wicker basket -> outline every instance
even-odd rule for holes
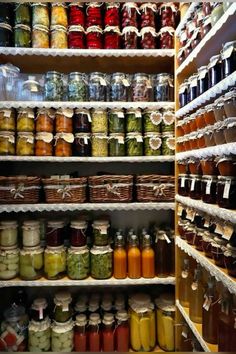
[[[136,182],[137,196],[137,202],[165,202],[174,201],[175,193],[175,179],[173,176],[153,175],[145,175],[141,176],[137,176]]]
[[[36,177],[23,177],[19,176],[15,177],[6,177],[0,176],[0,203],[3,204],[9,203],[14,204],[38,203],[40,199],[40,191],[41,189],[40,178]]]
[[[90,202],[132,202],[133,184],[133,176],[129,175],[103,175],[101,176],[93,176],[88,178],[89,184],[89,188]]]
[[[82,203],[86,201],[86,197],[87,177],[80,177],[82,178],[56,179],[48,178],[41,180],[43,181],[46,203]]]

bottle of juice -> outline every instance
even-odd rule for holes
[[[170,258],[169,251],[169,245],[171,242],[165,231],[161,230],[160,230],[156,232],[155,247],[155,259],[156,275],[159,277],[166,277],[169,275],[170,271],[169,256]]]
[[[182,270],[180,276],[178,277],[179,295],[179,300],[181,305],[185,307],[189,307],[189,296],[191,281],[191,277],[189,265],[189,259],[184,259]]]
[[[142,277],[147,278],[153,278],[155,275],[155,255],[154,251],[151,246],[151,239],[150,235],[146,234],[143,237],[143,244],[141,258],[142,256]]]
[[[136,235],[132,235],[131,237],[130,235],[130,242],[128,252],[128,277],[134,279],[140,278],[141,276],[141,252],[140,252],[138,239]]]
[[[114,274],[113,274],[116,279],[122,279],[126,278],[127,274],[127,253],[125,247],[124,237],[121,235],[117,235],[115,245],[114,254],[113,252],[114,262]]]
[[[194,272],[193,282],[190,286],[189,295],[189,313],[190,319],[194,322],[198,323],[202,323],[202,309],[204,298],[204,288],[202,280],[202,272],[201,267],[202,266],[198,265]]]

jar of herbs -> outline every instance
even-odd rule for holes
[[[151,132],[144,134],[144,150],[145,156],[160,156],[161,154],[161,149],[162,143],[161,134],[159,133]]]
[[[96,246],[104,246],[108,245],[109,239],[109,232],[110,224],[108,220],[94,220],[93,225],[92,223],[93,231],[93,244]]]
[[[116,133],[114,133],[109,135],[109,156],[115,157],[118,156],[125,156],[125,138],[124,134]]]
[[[67,273],[69,278],[75,280],[80,280],[84,279],[88,277],[90,272],[90,258],[89,249],[85,246],[79,247],[75,247],[71,246],[68,250],[67,257]]]
[[[91,250],[90,249],[91,259],[91,276],[96,279],[106,279],[111,277],[112,275],[113,270],[112,263],[112,254],[113,252],[110,246],[93,246]]]
[[[24,133],[22,132],[17,134],[16,153],[17,156],[33,156],[34,154],[34,135],[31,133]]]
[[[64,92],[63,81],[63,76],[61,73],[54,71],[50,71],[46,73],[45,78],[45,84],[44,88],[45,92],[45,100],[48,101],[62,101],[63,99]]]
[[[0,155],[15,155],[15,137],[14,133],[6,131],[1,131],[0,134]]]
[[[71,294],[67,291],[60,291],[55,294],[54,301],[55,307],[53,313],[53,319],[57,322],[64,323],[71,319],[72,315],[73,315],[72,300]]]
[[[125,132],[125,115],[123,110],[121,109],[111,109],[109,112],[109,132],[110,134],[115,133],[119,133],[124,134]]]
[[[107,84],[106,75],[102,73],[98,72],[94,72],[96,73],[91,73],[89,76],[89,81],[88,88],[89,100],[92,101],[106,101],[107,97]]]
[[[86,78],[84,74],[79,72],[73,72],[69,74],[68,79],[68,84],[67,88],[68,94],[68,100],[71,101],[79,101],[79,102],[88,100],[87,91],[87,85]]]
[[[126,116],[125,114],[126,120],[126,132],[129,133],[134,132],[138,133],[142,133],[142,114],[140,109],[130,109],[126,111]]]
[[[126,136],[126,146],[127,156],[143,156],[143,138],[141,134],[137,133],[128,133]]]
[[[147,102],[151,101],[152,93],[152,86],[150,78],[148,74],[140,73],[136,73],[138,74],[135,74],[132,81],[131,90],[132,101],[142,101]]]
[[[15,131],[15,111],[12,109],[3,109],[1,110],[0,111],[0,131],[13,132]]]
[[[160,133],[161,131],[161,129],[162,115],[160,111],[154,111],[151,109],[145,109],[143,113],[143,118],[144,132],[147,133],[151,132],[154,133]]]
[[[91,129],[92,133],[102,133],[107,134],[108,132],[108,118],[107,111],[105,110],[97,109],[93,109],[91,113],[91,117],[92,121]]]
[[[92,156],[95,157],[107,157],[108,155],[108,138],[106,134],[102,134],[98,133],[92,135]]]
[[[175,143],[174,132],[168,131],[170,132],[166,131],[168,132],[162,133],[162,154],[165,155],[174,155],[175,153]]]

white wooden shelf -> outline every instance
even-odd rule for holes
[[[189,8],[187,10],[184,16],[181,20],[177,28],[176,29],[175,34],[177,37],[180,33],[180,32],[184,27],[187,23],[188,21],[191,17],[194,12],[196,7],[197,7],[198,3],[199,2],[190,2]]]
[[[203,325],[192,322],[189,317],[189,309],[183,307],[179,302],[179,300],[176,300],[176,305],[182,315],[187,323],[192,332],[198,341],[202,348],[205,352],[218,352],[218,346],[216,345],[210,344],[206,342],[205,341],[202,336],[202,326]]]
[[[236,154],[236,143],[227,143],[229,144],[224,144],[205,148],[192,150],[184,152],[178,153],[176,153],[176,160],[183,160],[187,158],[193,158],[191,157],[200,158],[205,158],[215,156],[220,156],[225,155]]]
[[[226,270],[218,267],[209,258],[205,257],[203,253],[200,252],[190,245],[184,240],[182,239],[178,236],[176,236],[176,244],[180,249],[193,258],[204,268],[213,276],[217,279],[215,280],[222,282],[225,287],[229,289],[229,290],[232,294],[236,294],[236,280],[228,275]]]
[[[195,110],[203,105],[207,104],[211,101],[215,99],[219,96],[223,94],[228,90],[234,86],[235,86],[236,82],[236,71],[230,75],[211,88],[183,107],[179,109],[176,113],[176,117],[179,118]]]
[[[158,278],[158,277],[148,279],[146,278],[132,279],[128,278],[124,279],[118,279],[112,278],[100,280],[94,279],[90,277],[86,279],[82,280],[70,280],[67,276],[62,279],[58,280],[48,280],[44,278],[37,280],[31,281],[16,279],[10,280],[0,281],[0,288],[5,287],[16,287],[21,286],[34,287],[57,286],[125,286],[148,285],[160,285],[158,284],[167,285],[175,285],[175,277]]]
[[[175,210],[175,203],[168,202],[152,203],[132,202],[130,203],[77,203],[79,204],[73,203],[43,204],[45,203],[37,204],[6,204],[0,205],[0,213],[5,212],[9,213],[12,212],[44,212],[44,211],[48,212],[71,211],[82,211],[80,210],[89,211],[93,211],[97,210],[106,211],[127,211],[150,210]]]
[[[214,204],[209,204],[205,203],[200,200],[194,200],[188,197],[180,196],[181,195],[176,195],[176,201],[185,205],[188,207],[196,209],[214,217],[229,221],[232,223],[236,223],[236,210],[232,210],[221,208],[218,206]]]

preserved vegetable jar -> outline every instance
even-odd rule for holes
[[[109,135],[109,156],[114,156],[112,157],[119,156],[125,156],[125,139],[124,134],[114,133]]]
[[[67,31],[66,27],[60,25],[56,25],[51,27],[51,48],[56,49],[66,49],[68,48],[67,35]]]
[[[117,353],[118,352],[128,352],[129,350],[129,340],[130,336],[129,323],[128,324],[129,317],[127,312],[123,310],[118,310],[115,316],[116,320],[115,338],[116,348]]]
[[[16,221],[2,221],[0,225],[0,246],[2,247],[6,247],[17,246],[18,224]]]
[[[227,269],[229,275],[233,277],[236,277],[236,247],[231,246],[233,245],[228,244],[224,253],[224,263]]]
[[[102,331],[102,348],[103,352],[114,352],[115,350],[115,325],[114,316],[112,313],[106,312],[103,317],[102,324],[103,324]]]
[[[103,31],[101,27],[97,26],[90,26],[92,27],[88,27],[86,33],[86,38],[87,48],[90,49],[103,49],[102,38]]]
[[[109,239],[109,231],[110,225],[108,220],[94,220],[93,225],[92,223],[93,231],[93,244],[97,246],[104,246],[108,245]]]
[[[217,193],[217,204],[222,208],[231,209],[235,209],[236,207],[236,178],[231,176],[218,176]]]
[[[48,247],[45,249],[44,256],[44,269],[45,277],[50,280],[51,278],[52,280],[61,279],[64,275],[65,270],[66,272],[66,254],[65,250],[63,246],[60,246],[56,247]]]
[[[73,72],[69,74],[68,79],[68,87],[67,85],[68,99],[70,101],[79,101],[79,102],[83,101],[87,101],[87,84],[85,76],[83,73],[75,72]]]
[[[175,115],[174,110],[170,109],[167,109],[163,108],[162,111],[162,116],[161,129],[162,133],[169,132],[174,132],[175,128]]]
[[[68,26],[67,13],[66,8],[68,7],[63,3],[52,3],[51,10],[51,26],[59,25],[62,26],[66,27]]]
[[[55,156],[68,157],[72,155],[72,144],[74,141],[74,135],[70,133],[57,133],[54,138],[55,138]]]
[[[13,45],[12,34],[12,28],[9,24],[5,23],[0,23],[0,43],[1,47],[9,47]]]
[[[85,157],[91,156],[91,135],[86,133],[78,133],[76,134],[75,135],[74,144],[74,148],[73,152],[74,156],[78,156]]]
[[[147,102],[151,101],[152,91],[152,86],[150,78],[151,77],[147,74],[142,73],[139,73],[135,74],[132,81],[131,90],[132,101],[142,101]]]
[[[83,109],[76,109],[74,113],[73,120],[73,129],[74,133],[90,133],[91,131],[91,116],[89,110]]]
[[[106,134],[102,134],[98,133],[97,134],[93,134],[92,139],[92,156],[95,157],[107,157],[108,155],[108,138]]]
[[[33,109],[19,109],[17,115],[17,132],[28,132],[33,133],[34,131],[35,126],[34,121],[34,113]]]
[[[68,28],[68,47],[71,49],[84,49],[86,48],[85,43],[85,31],[83,27],[79,25],[73,25]]]
[[[126,49],[137,49],[138,47],[138,40],[139,32],[137,28],[132,26],[128,26],[128,27],[123,28],[122,32],[123,48]]]
[[[174,155],[175,153],[175,143],[174,132],[169,131],[171,132],[166,132],[162,133],[162,155]]]
[[[174,47],[174,35],[175,31],[173,27],[162,27],[159,32],[158,34],[159,38],[159,45],[160,49],[173,49]]]
[[[14,278],[18,275],[19,271],[19,249],[15,246],[11,246],[9,247],[1,247],[0,254],[0,279],[5,280],[13,279]]]
[[[86,6],[87,6],[86,11],[86,16],[87,14],[86,21],[86,25],[87,27],[92,26],[102,26],[102,16],[101,9],[102,3],[94,2],[92,3],[87,3]]]
[[[161,27],[167,27],[165,26],[172,27],[176,28],[176,13],[177,11],[174,3],[164,3],[159,7],[160,19]]]
[[[53,134],[51,133],[46,133],[40,132],[42,133],[37,133],[35,137],[35,156],[52,156],[53,154],[53,143],[52,145],[53,139]]]
[[[126,116],[125,114],[126,120],[126,132],[129,133],[135,132],[136,133],[142,133],[142,113],[140,109],[130,109],[126,110]]]
[[[129,90],[130,84],[126,74],[122,73],[113,73],[111,77],[110,86],[110,100],[113,101],[128,101],[129,95]]]
[[[149,132],[144,135],[144,150],[145,156],[157,156],[161,155],[161,149],[162,143],[161,134],[159,133],[153,133]]]
[[[211,29],[212,27],[211,16],[209,15],[204,18],[203,19],[200,24],[200,31],[201,39],[203,39]]]
[[[51,325],[50,320],[48,317],[42,321],[38,322],[31,320],[28,327],[28,347],[29,351],[38,351],[36,352],[42,351],[46,352],[50,350],[51,342],[50,344],[51,334]]]
[[[67,257],[67,272],[68,276],[70,279],[79,280],[84,279],[88,277],[90,272],[90,260],[89,249],[85,246],[79,247],[75,247],[71,246],[68,250]]]
[[[87,347],[87,329],[86,331],[87,324],[87,320],[86,315],[82,314],[80,314],[76,316],[76,318],[74,330],[74,348],[76,352],[86,352],[88,348]]]
[[[106,7],[104,21],[105,26],[119,26],[120,23],[119,18],[119,10],[120,4],[118,3],[105,3]]]
[[[24,247],[31,247],[38,246],[40,243],[40,223],[39,221],[29,220],[23,222],[22,229],[23,233],[22,234],[22,242]]]
[[[91,112],[91,121],[92,119],[91,129],[92,133],[102,133],[107,134],[108,132],[108,115],[106,110],[98,109],[93,109]]]
[[[85,23],[85,15],[83,7],[83,2],[82,4],[78,3],[69,3],[69,26],[76,25],[74,26],[79,25],[84,27]]]
[[[213,176],[204,175],[202,179],[202,201],[206,203],[215,204],[216,202],[216,194],[217,182],[217,178]]]
[[[73,313],[72,305],[71,304],[72,300],[71,295],[68,291],[60,291],[55,294],[54,301],[55,307],[53,313],[53,319],[58,322],[62,323],[66,323],[72,317]]]
[[[71,246],[76,247],[78,247],[85,246],[87,242],[86,229],[87,231],[87,222],[82,220],[75,220],[70,222],[70,242]]]
[[[72,119],[73,115],[73,109],[60,109],[56,111],[55,116],[55,129],[56,133],[72,133],[73,131]]]
[[[15,134],[7,131],[1,131],[0,134],[0,155],[15,155]]]
[[[222,79],[228,76],[236,70],[236,41],[231,41],[233,42],[228,42],[223,45],[223,48],[221,52],[222,66]]]
[[[104,34],[104,49],[119,49],[120,47],[120,39],[121,33],[118,26],[106,26],[106,27],[103,32]]]
[[[45,84],[44,88],[45,92],[45,100],[48,101],[59,101],[63,100],[64,89],[63,88],[63,76],[61,73],[54,71],[50,71],[46,73],[45,78]]]
[[[143,156],[143,138],[141,134],[137,133],[128,133],[126,136],[126,146],[127,156]]]
[[[113,272],[112,265],[112,252],[113,252],[110,246],[93,246],[91,250],[90,249],[91,257],[91,276],[96,279],[106,279],[111,277]]]
[[[147,352],[152,351],[155,346],[156,340],[156,333],[155,318],[154,307],[148,294],[136,294],[129,298],[129,303],[130,325],[130,336],[131,346],[134,351],[143,351]]]
[[[165,231],[160,230],[156,232],[155,245],[155,261],[156,275],[159,277],[166,277],[168,276],[170,272],[169,265],[169,260],[168,256],[169,252],[169,245],[171,241]]]
[[[174,99],[174,90],[173,75],[165,73],[163,73],[156,75],[154,78],[154,100],[158,102],[161,101],[173,101]]]
[[[30,315],[32,321],[39,323],[37,322],[43,321],[48,318],[49,312],[47,300],[44,298],[36,298],[33,302],[30,309]]]
[[[31,28],[28,26],[23,24],[19,24],[14,27],[14,46],[17,47],[30,47],[31,41]]]
[[[64,221],[48,221],[47,225],[46,238],[47,245],[53,247],[60,246],[63,244],[64,240],[64,231],[65,225]]]
[[[217,84],[217,83],[221,81],[222,77],[221,75],[222,65],[221,57],[220,55],[216,55],[212,57],[211,56],[208,66],[208,81],[209,79],[208,87],[210,88]]]
[[[34,135],[31,133],[24,133],[20,132],[22,133],[18,133],[17,137],[16,152],[17,156],[33,156],[34,154]]]
[[[214,3],[212,8],[211,15],[211,21],[213,27],[223,15],[224,13],[223,7],[223,3],[219,2],[215,2],[217,3]]]
[[[48,28],[42,25],[34,25],[32,31],[32,48],[50,48],[49,41],[49,32]]]
[[[109,133],[120,133],[124,134],[125,132],[125,119],[124,110],[112,109],[109,111]]]
[[[141,38],[140,43],[142,49],[155,49],[156,47],[156,36],[157,36],[156,32],[155,27],[145,27],[141,29],[140,34]]]
[[[31,3],[32,11],[32,26],[38,25],[43,26],[47,28],[49,28],[50,23],[49,14],[49,8],[47,3],[33,3],[32,5]]]
[[[158,133],[162,132],[161,131],[162,113],[161,115],[160,111],[154,111],[151,109],[145,109],[142,116],[143,118],[144,132],[147,133],[153,132]]]
[[[128,2],[124,3],[121,10],[122,22],[121,24],[122,28],[129,27],[127,26],[132,26],[137,27],[138,23],[137,22],[137,14],[139,14],[139,11],[138,6],[136,3],[132,2]]]
[[[36,280],[40,278],[41,278],[43,271],[43,249],[39,246],[35,246],[37,247],[22,247],[24,248],[20,250],[20,266],[19,270],[20,278],[24,280]]]
[[[45,132],[49,133],[53,133],[54,129],[54,123],[55,113],[53,109],[49,109],[41,108],[43,109],[38,109],[37,114],[35,120],[35,129],[37,133],[41,132],[45,133]]]
[[[174,327],[175,323],[175,311],[176,311],[174,298],[172,294],[167,293],[160,295],[156,300],[155,298],[156,310],[157,335],[157,340],[160,347],[165,351],[175,351],[175,331]]]
[[[15,113],[13,109],[3,109],[1,110],[0,111],[0,131],[11,132],[11,131],[14,132],[15,130]]]
[[[89,76],[89,82],[88,86],[89,100],[92,101],[106,101],[107,97],[107,85],[106,74],[105,74],[98,72],[94,72],[96,73],[91,73]]]
[[[71,319],[66,322],[62,323],[56,321],[52,323],[51,330],[51,349],[52,351],[61,352],[72,352],[73,350],[74,345],[73,336],[74,338],[73,327],[74,325],[72,320]]]
[[[15,15],[14,21],[16,26],[17,23],[18,24],[22,24],[29,25],[31,24],[31,20],[30,7],[29,3],[17,3],[19,4],[15,4],[15,10],[14,8]]]
[[[155,18],[157,10],[157,8],[156,4],[148,3],[143,3],[139,8],[140,13],[141,11],[141,21],[140,26],[141,28],[148,27],[155,27]]]
[[[101,338],[100,325],[101,321],[100,316],[98,313],[92,313],[91,315],[90,313],[89,319],[88,326],[89,324],[88,331],[88,343],[89,351],[94,352],[99,352],[101,349]]]

